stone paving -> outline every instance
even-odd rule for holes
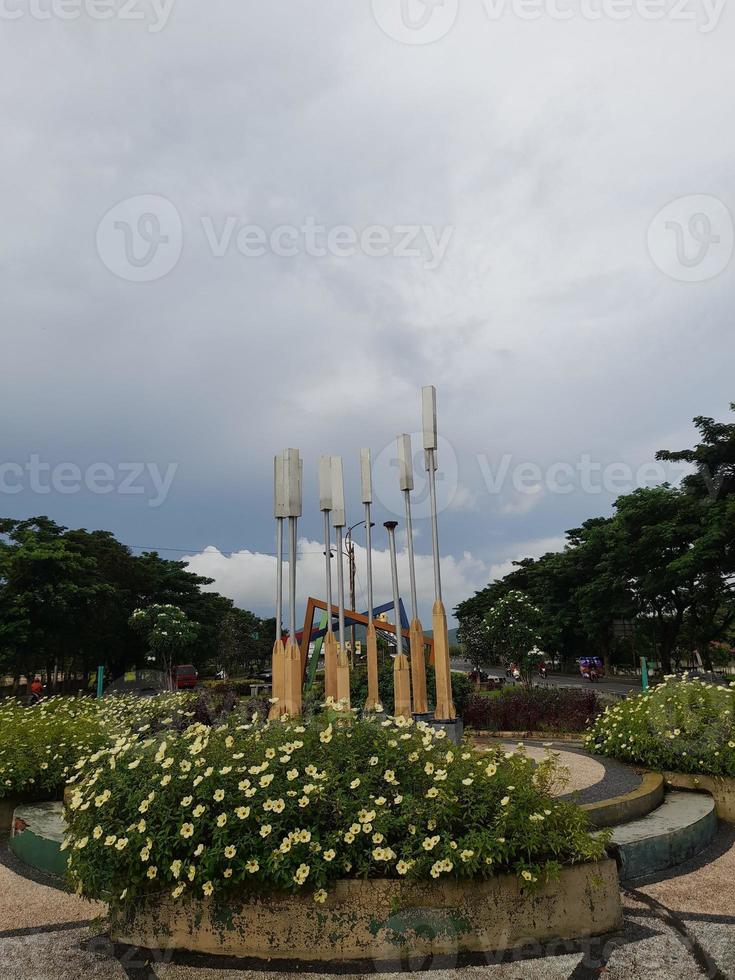
[[[429,970],[420,963],[411,964],[413,975],[433,980],[463,977],[469,980],[588,980],[599,976],[615,980],[687,980],[709,976],[710,980],[735,980],[735,827],[722,824],[717,837],[708,850],[663,880],[637,882],[623,890],[625,921],[623,933],[583,943],[571,943],[530,950],[499,962],[491,956],[464,962],[444,962]],[[322,966],[300,971],[253,968],[251,964],[159,951],[152,954],[113,946],[105,935],[104,906],[92,905],[62,891],[41,874],[31,876],[0,843],[0,979],[5,980],[73,980],[90,977],[102,980],[268,980],[308,974],[314,977],[326,975]],[[398,977],[398,972],[382,971],[377,963],[349,976]]]

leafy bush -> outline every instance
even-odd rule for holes
[[[552,733],[584,731],[590,721],[596,717],[603,709],[596,691],[571,688],[523,687],[518,686],[492,692],[488,695],[475,694],[469,698],[464,714],[465,724],[477,730],[502,731],[535,731]]]
[[[585,741],[587,748],[598,753],[656,769],[735,777],[735,688],[704,683],[697,680],[679,681],[670,679],[658,686],[609,708],[597,719]]]
[[[394,709],[394,687],[393,658],[387,657],[379,661],[378,682],[380,698],[384,708],[390,714]],[[474,686],[465,673],[452,672],[451,677],[453,699],[458,715],[462,714]],[[353,708],[362,708],[367,698],[367,668],[359,665],[351,671],[350,679],[351,685],[351,704]],[[433,667],[427,665],[427,698],[430,711],[434,711],[435,679],[435,672]]]
[[[204,680],[201,686],[205,689],[220,689],[223,685],[233,690],[241,697],[251,697],[251,689],[253,685],[259,685],[262,689],[265,685],[264,681],[255,679],[228,678],[227,680],[212,679]]]
[[[58,796],[79,759],[111,743],[116,737],[131,731],[153,730],[178,724],[191,699],[190,695],[169,694],[148,698],[133,696],[117,696],[99,700],[86,697],[76,698],[57,696],[28,707],[16,700],[3,702],[0,706],[0,798],[28,794],[35,798]]]
[[[67,812],[70,878],[81,895],[108,900],[122,908],[165,889],[176,898],[226,893],[234,889],[247,892],[314,890],[316,901],[324,901],[329,883],[341,877],[418,879],[481,878],[506,871],[530,885],[555,873],[563,865],[601,857],[604,839],[590,837],[585,813],[575,805],[549,798],[546,791],[555,774],[552,757],[535,768],[524,754],[476,751],[450,745],[440,732],[400,719],[377,722],[331,712],[306,725],[295,719],[259,727],[231,722],[213,729],[195,724],[186,731],[159,738],[129,735],[88,758]]]

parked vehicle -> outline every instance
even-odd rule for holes
[[[178,690],[187,689],[192,689],[196,688],[198,681],[198,673],[194,666],[190,664],[188,665],[179,665],[175,668],[176,674],[176,687]]]

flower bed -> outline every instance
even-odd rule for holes
[[[305,725],[295,720],[260,726],[232,721],[213,728],[195,724],[185,731],[152,737],[132,733],[86,760],[68,808],[69,834],[66,840],[71,878],[81,895],[110,901],[118,914],[148,898],[166,894],[177,900],[275,892],[309,893],[321,904],[338,878],[426,881],[485,879],[502,872],[516,877],[524,887],[541,886],[564,866],[598,859],[604,854],[604,839],[589,836],[587,816],[575,805],[550,799],[546,790],[555,773],[551,758],[534,768],[524,755],[449,746],[442,732],[398,719],[377,723],[331,713]]]
[[[464,719],[467,726],[479,731],[505,731],[557,733],[584,731],[590,721],[600,714],[602,707],[597,692],[589,690],[537,687],[529,688],[515,686],[486,694],[477,694],[470,697],[464,710]]]
[[[0,705],[0,800],[25,799],[46,799],[60,797],[63,787],[79,760],[107,745],[116,737],[127,732],[167,724],[181,723],[184,710],[190,702],[192,696],[173,694],[144,699],[134,695],[119,696],[98,700],[86,697],[79,698],[56,696],[29,707],[15,700]]]
[[[680,681],[670,679],[659,686],[607,709],[596,721],[584,742],[589,750],[661,771],[672,770],[679,772],[735,777],[735,688],[704,683],[696,680]]]

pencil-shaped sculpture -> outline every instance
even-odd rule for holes
[[[435,597],[432,613],[432,620],[436,686],[436,698],[435,719],[445,721],[453,720],[457,717],[452,695],[447,620],[442,599],[436,491],[436,453],[437,447],[436,390],[434,386],[425,386],[422,390],[423,437],[430,495]]]
[[[408,661],[403,651],[403,643],[397,568],[395,536],[396,521],[389,521],[384,524],[388,534],[390,556],[396,642],[396,655],[394,659],[394,716],[412,718],[411,705],[410,673]]]
[[[283,455],[279,454],[274,457],[274,514],[276,526],[276,617],[275,638],[272,655],[272,702],[268,718],[276,718],[280,716],[284,699],[285,663],[285,650],[282,638],[283,578],[283,527],[284,519],[287,515],[286,484]]]
[[[337,577],[339,628],[339,641],[337,653],[337,701],[344,710],[350,710],[350,676],[349,661],[346,650],[345,639],[344,579],[343,560],[343,529],[346,523],[342,458],[336,455],[331,462],[332,484],[332,520],[336,531]]]
[[[365,516],[367,569],[368,622],[366,632],[368,693],[365,704],[365,710],[374,711],[383,709],[379,690],[377,648],[377,637],[374,621],[373,610],[374,606],[373,589],[371,531],[372,478],[371,473],[371,457],[370,448],[361,449],[361,485]]]
[[[324,516],[324,531],[326,564],[327,632],[323,643],[325,671],[324,676],[325,699],[337,700],[337,645],[332,626],[332,616],[333,601],[331,567],[331,541],[330,514],[332,510],[332,461],[330,456],[321,456],[319,462],[319,480],[320,508]]]
[[[398,435],[399,484],[404,496],[405,504],[407,544],[409,567],[412,616],[410,627],[410,653],[413,711],[417,714],[427,714],[428,710],[423,630],[418,615],[411,505],[410,493],[414,488],[414,481],[411,437],[407,434]]]
[[[302,668],[300,648],[296,640],[296,574],[297,552],[297,521],[302,512],[302,496],[301,485],[302,469],[298,449],[287,449],[285,456],[285,467],[289,531],[289,636],[285,651],[284,692],[284,704],[282,714],[294,717],[301,715]]]

